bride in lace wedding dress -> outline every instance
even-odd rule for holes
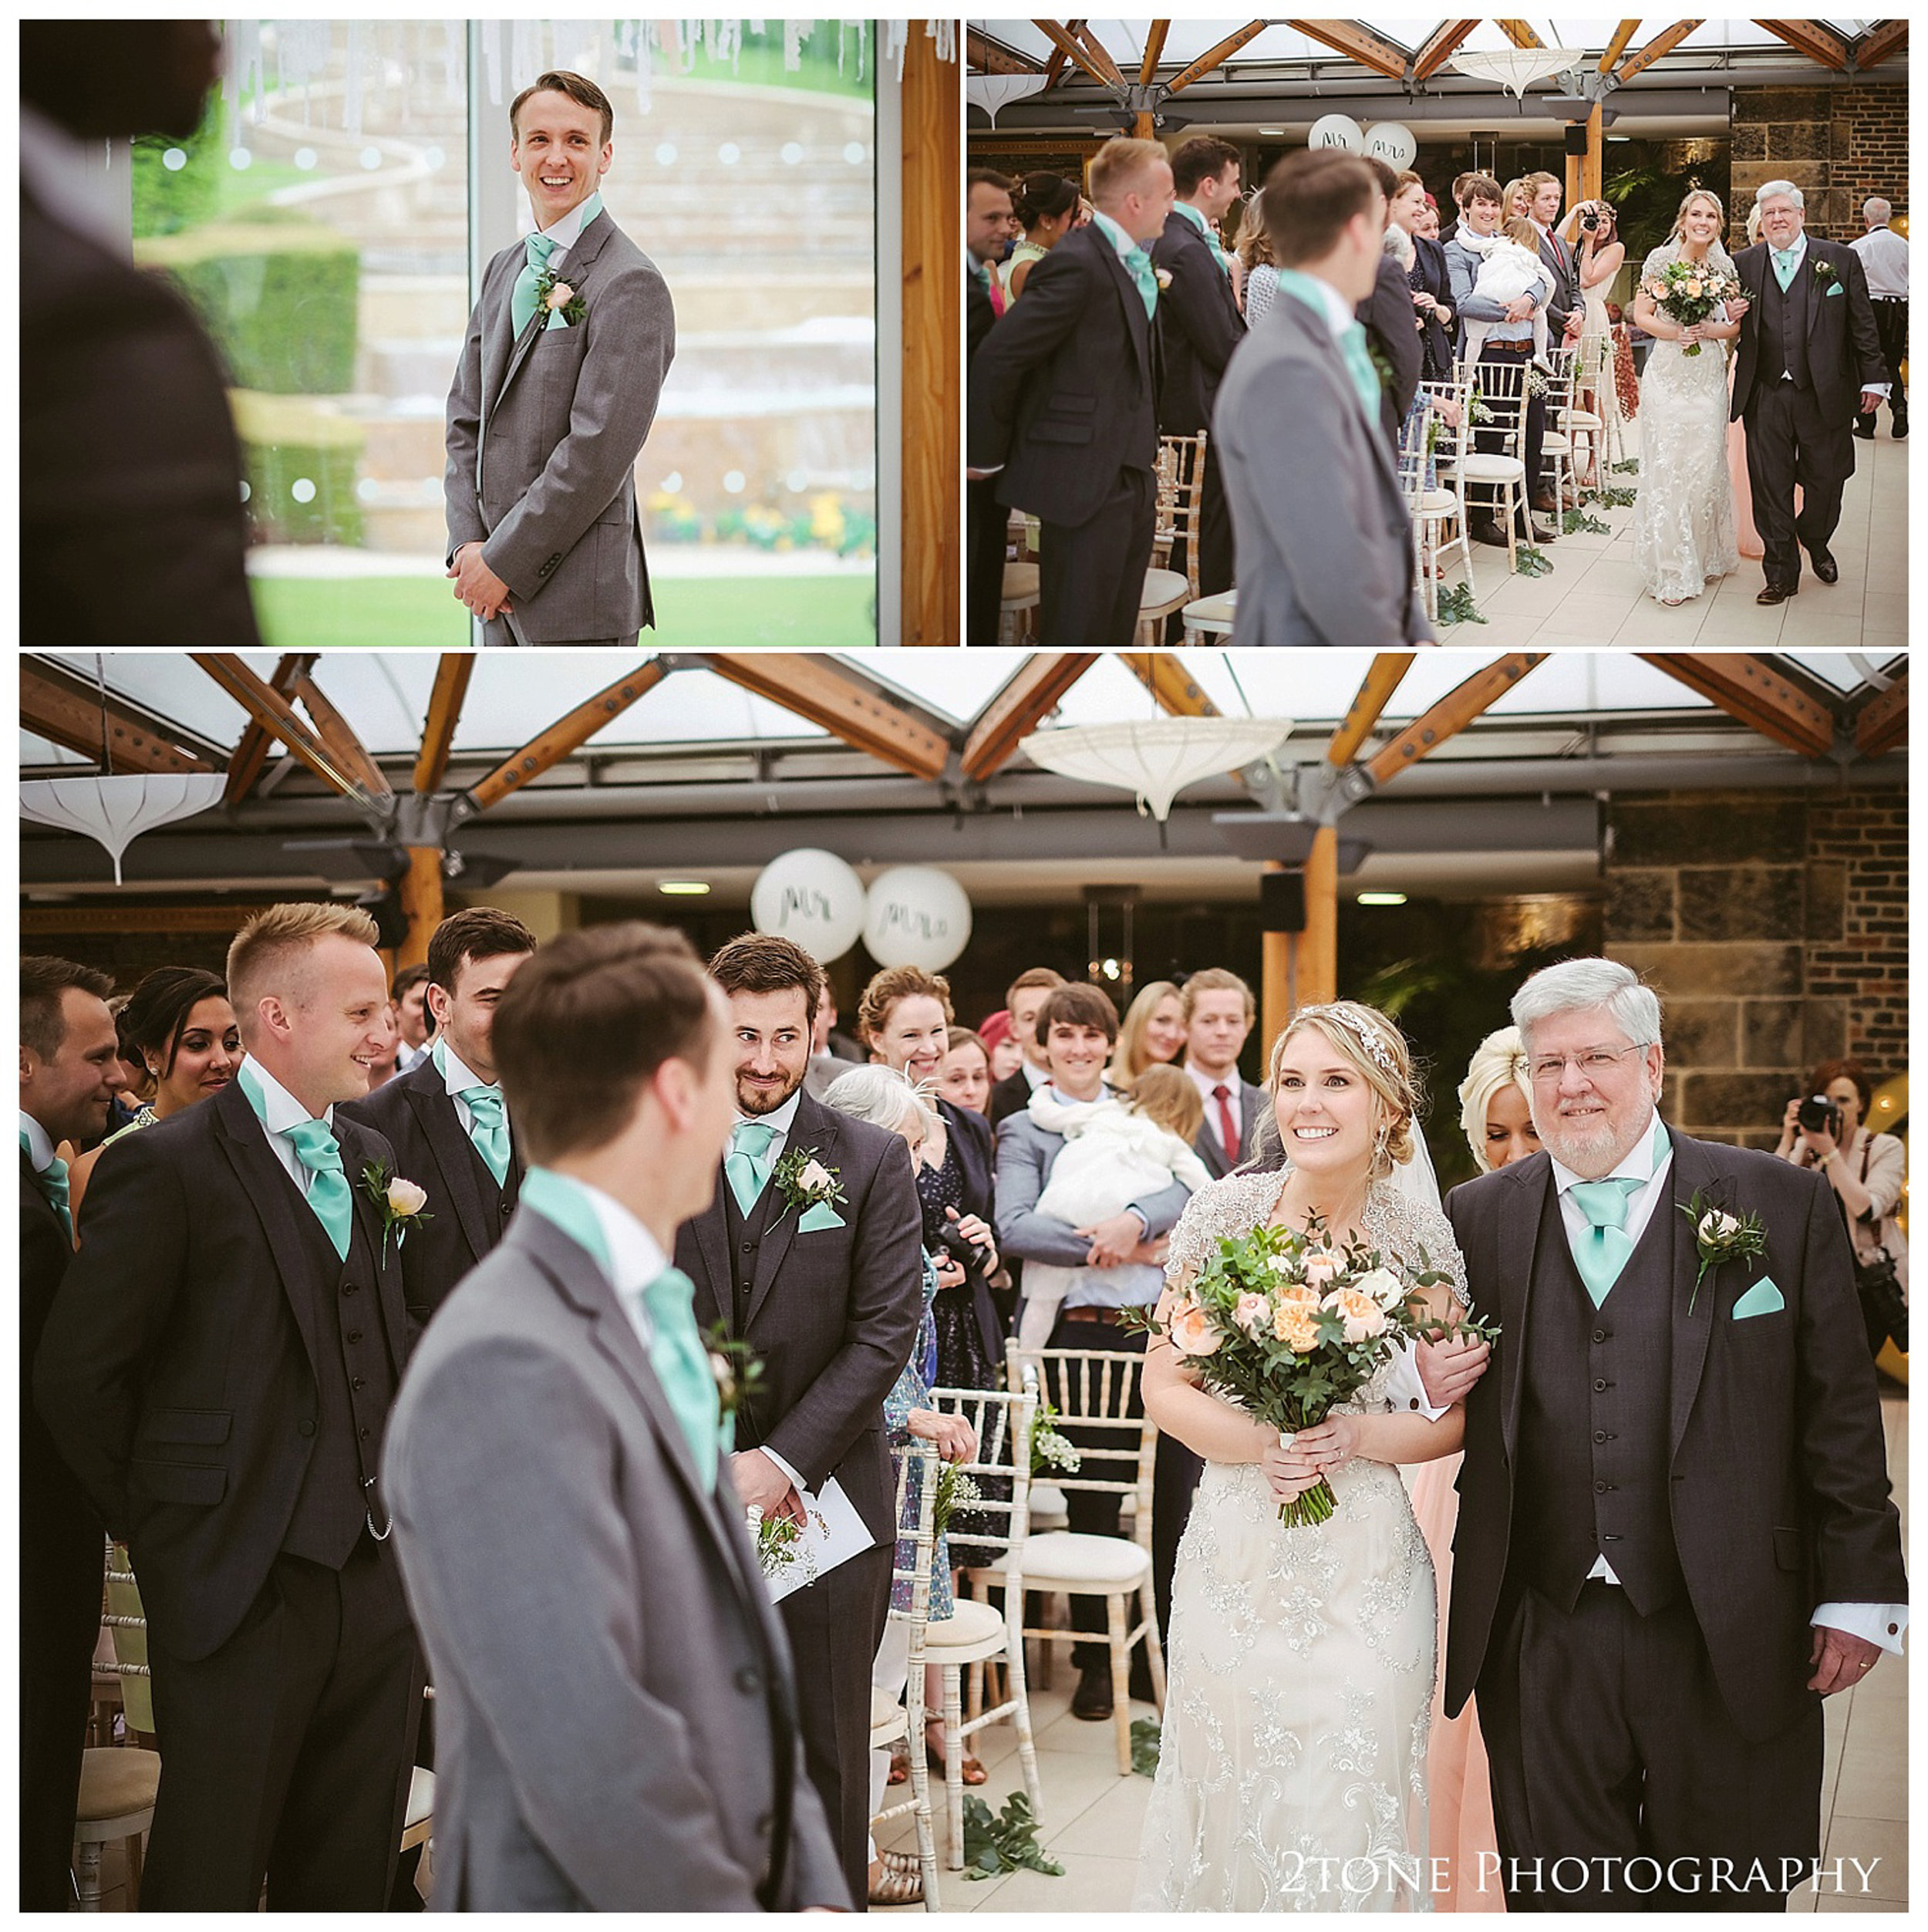
[[[1642,378],[1641,469],[1633,527],[1633,554],[1647,594],[1670,606],[1700,595],[1708,584],[1738,568],[1735,502],[1728,462],[1729,396],[1726,344],[1738,335],[1744,299],[1718,308],[1707,321],[1687,329],[1657,312],[1643,290],[1647,276],[1677,259],[1704,262],[1731,271],[1733,265],[1718,239],[1725,219],[1718,197],[1696,189],[1682,203],[1674,234],[1643,265],[1633,313],[1636,325],[1657,339]]]
[[[1437,1643],[1434,1573],[1396,1465],[1449,1454],[1460,1446],[1463,1419],[1457,1408],[1430,1422],[1390,1392],[1419,1390],[1415,1374],[1397,1359],[1289,1448],[1256,1417],[1203,1390],[1170,1344],[1154,1339],[1145,1358],[1145,1409],[1158,1425],[1207,1459],[1174,1575],[1163,1738],[1133,1904],[1138,1910],[1426,1910],[1426,1754]],[[1213,1254],[1217,1240],[1269,1224],[1303,1227],[1316,1212],[1339,1241],[1357,1239],[1399,1262],[1449,1274],[1454,1286],[1427,1291],[1441,1316],[1465,1303],[1464,1265],[1440,1209],[1392,1178],[1416,1140],[1411,1060],[1397,1027],[1374,1009],[1342,1002],[1303,1010],[1274,1048],[1269,1081],[1289,1168],[1233,1175],[1196,1194],[1171,1237],[1166,1300]],[[1277,1509],[1323,1475],[1337,1502],[1331,1519],[1306,1528],[1282,1526]]]

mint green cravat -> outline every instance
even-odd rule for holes
[[[1119,223],[1094,208],[1093,218],[1102,233],[1118,252],[1144,302],[1148,319],[1154,312],[1158,292],[1156,277],[1148,248],[1135,244]]]
[[[312,1118],[279,1131],[293,1148],[298,1162],[312,1176],[305,1198],[341,1259],[346,1259],[352,1226],[352,1191],[344,1172],[339,1145],[330,1126],[324,1121]]]
[[[693,1314],[693,1283],[686,1275],[671,1266],[642,1289],[642,1299],[652,1322],[651,1363],[708,1486],[715,1485],[719,1460],[720,1410],[716,1380]]]
[[[517,340],[536,311],[538,285],[559,243],[554,239],[538,233],[525,237],[525,261],[512,289],[511,310],[512,335]],[[602,204],[598,191],[581,204],[581,218],[577,231],[578,240],[583,230],[602,212]],[[568,326],[560,312],[551,312],[544,327],[552,329]]]
[[[1338,331],[1337,342],[1350,377],[1369,419],[1377,421],[1380,413],[1381,385],[1368,350],[1364,329],[1355,320],[1350,320]],[[1280,267],[1277,271],[1279,289],[1293,296],[1330,325],[1330,315],[1321,285],[1302,271]]]
[[[1175,203],[1175,210],[1195,226],[1208,246],[1219,268],[1229,278],[1231,274],[1230,258],[1221,244],[1216,229],[1198,209],[1186,203]]]
[[[1589,1232],[1581,1237],[1573,1252],[1576,1266],[1595,1308],[1601,1307],[1632,1254],[1633,1244],[1624,1230],[1632,1197],[1647,1182],[1630,1176],[1576,1184],[1569,1192],[1589,1221]]]
[[[470,1138],[499,1186],[505,1185],[509,1165],[510,1144],[502,1094],[499,1087],[484,1085],[466,1088],[459,1096],[471,1114]]]
[[[72,1240],[73,1229],[69,1202],[68,1164],[56,1155],[46,1168],[35,1171],[35,1180],[56,1213],[69,1242]],[[22,1151],[32,1157],[29,1138],[24,1128],[20,1131],[19,1142]]]
[[[1790,287],[1798,265],[1799,254],[1798,248],[1784,251],[1770,248],[1776,280],[1784,293]]]
[[[730,1149],[723,1162],[724,1173],[740,1212],[747,1217],[752,1211],[769,1178],[768,1151],[778,1130],[766,1123],[740,1121],[733,1131]]]

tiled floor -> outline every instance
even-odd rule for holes
[[[962,1872],[941,1871],[940,1900],[944,1911],[1083,1913],[1125,1910],[1129,1904],[1150,1780],[1117,1775],[1111,1725],[1082,1722],[1068,1715],[1073,1672],[1060,1660],[1054,1689],[1033,1691],[1032,1706],[1046,1819],[1038,1839],[1067,1869],[1061,1878],[1020,1871],[972,1883]],[[1904,1911],[1907,1894],[1906,1683],[1905,1661],[1885,1657],[1858,1688],[1828,1700],[1822,1802],[1824,1872],[1836,1859],[1873,1864],[1864,1896],[1856,1867],[1844,1864],[1847,1894],[1796,1893],[1791,1910]],[[1012,1728],[1003,1725],[980,1735],[976,1746],[991,1775],[980,1793],[996,1810],[1022,1783]],[[1905,1396],[1889,1392],[1882,1402],[1891,1474],[1906,1533],[1907,1407]],[[884,1845],[915,1851],[915,1823],[908,1816],[885,1828]],[[945,1840],[942,1789],[932,1786],[941,1866]]]
[[[1906,645],[1908,444],[1892,440],[1884,409],[1876,440],[1856,442],[1856,472],[1845,489],[1842,519],[1831,548],[1841,571],[1835,585],[1822,585],[1805,567],[1799,595],[1776,607],[1754,602],[1763,580],[1760,561],[1743,558],[1738,569],[1698,598],[1671,609],[1643,595],[1631,549],[1633,508],[1593,508],[1591,514],[1612,526],[1611,535],[1572,534],[1543,547],[1555,569],[1539,578],[1510,575],[1505,550],[1474,545],[1475,597],[1488,625],[1441,625],[1441,642],[1520,648],[1614,645],[1638,649],[1708,648],[1865,649],[1886,654]],[[1449,584],[1462,575],[1456,554],[1447,564]],[[1629,454],[1638,455],[1638,423]]]

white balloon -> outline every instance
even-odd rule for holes
[[[1312,148],[1337,148],[1357,155],[1365,151],[1365,137],[1358,123],[1349,116],[1333,112],[1322,116],[1313,124],[1308,136],[1308,146]]]
[[[940,970],[960,956],[972,933],[972,911],[967,895],[951,875],[930,867],[898,867],[881,874],[871,885],[863,932],[865,949],[885,967],[915,966],[929,971]]]
[[[759,875],[752,888],[752,921],[757,932],[792,939],[821,963],[832,961],[849,950],[864,929],[866,895],[861,878],[847,862],[827,850],[807,848],[794,849],[771,861]]]
[[[1416,157],[1417,144],[1413,132],[1404,124],[1389,121],[1376,123],[1365,131],[1365,153],[1381,160],[1396,171],[1408,169]]]

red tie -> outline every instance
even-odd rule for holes
[[[1232,1106],[1230,1088],[1221,1083],[1212,1091],[1218,1106],[1218,1123],[1222,1143],[1229,1164],[1235,1164],[1239,1157],[1239,1139],[1238,1121]]]

